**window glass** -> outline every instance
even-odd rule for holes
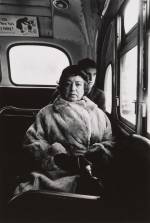
[[[147,104],[147,131],[150,135],[150,63],[148,63],[148,89]],[[150,38],[149,36],[148,45],[149,45],[148,48],[148,58],[150,58]]]
[[[106,100],[106,111],[109,113],[111,113],[112,107],[112,66],[110,65],[109,64],[106,70],[105,77],[104,85],[104,89]]]
[[[149,76],[148,85],[148,96],[147,101],[148,107],[147,112],[148,110],[147,117],[147,131],[150,135],[150,78]],[[150,65],[149,64],[149,66],[150,66]]]
[[[137,46],[136,46],[122,56],[120,62],[120,111],[121,117],[122,117],[127,120],[131,123],[135,125],[136,121],[135,106],[136,99],[137,79]]]
[[[10,68],[10,73],[12,81],[16,84],[23,85],[56,85],[57,81],[58,81],[62,71],[65,67],[69,65],[69,60],[66,54],[60,50],[56,48],[47,46],[31,45],[21,45],[19,46],[15,46],[11,48],[9,52]]]
[[[139,1],[141,0],[130,0],[126,6],[124,13],[124,25],[125,33],[129,32],[132,27],[138,22],[139,8]]]

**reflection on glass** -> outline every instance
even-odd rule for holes
[[[138,22],[139,8],[139,4],[140,0],[130,0],[127,5],[124,12],[124,23],[125,33],[128,33],[133,26]]]
[[[120,112],[121,116],[130,122],[135,125],[136,121],[135,108],[136,97],[137,79],[137,47],[135,47],[129,51],[121,57],[120,72]]]
[[[109,65],[106,70],[105,76],[104,89],[106,101],[106,111],[109,113],[111,113],[112,107],[112,67],[113,66]]]
[[[24,85],[22,84],[31,85],[56,85],[57,80],[58,81],[62,71],[65,67],[69,65],[69,61],[65,53],[64,53],[58,49],[51,47],[47,46],[29,45],[22,45],[18,46],[15,46],[11,48],[9,52],[10,66],[11,77],[13,82],[17,84]]]

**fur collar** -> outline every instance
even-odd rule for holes
[[[65,100],[59,96],[55,99],[55,100],[53,104],[53,108],[56,112],[57,111],[61,110],[67,106],[68,107],[75,107],[73,106],[78,105],[84,108],[88,111],[89,111],[93,110],[98,106],[88,98],[85,95],[81,100],[74,102],[72,102]]]

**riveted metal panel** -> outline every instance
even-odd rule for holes
[[[29,6],[38,6],[49,7],[50,5],[50,1],[48,0],[0,0],[0,4],[7,5],[19,5],[26,6],[24,5]]]
[[[0,14],[9,14],[16,15],[14,14],[19,15],[24,15],[39,16],[51,16],[51,12],[50,8],[34,7],[25,6],[23,7],[9,5],[5,6],[7,5],[1,5],[0,8]]]

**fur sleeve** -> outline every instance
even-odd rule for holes
[[[110,121],[106,115],[105,113],[104,116],[105,114],[106,126],[102,140],[102,142],[101,142],[106,148],[111,150],[114,146],[115,145],[115,141],[112,135],[112,130]]]
[[[49,153],[49,150],[50,146],[47,137],[47,125],[45,122],[44,114],[45,114],[42,109],[37,115],[36,118],[35,122],[30,126],[25,135],[24,144],[23,142],[23,147],[25,154],[29,159],[31,162],[33,167],[40,169],[48,169],[51,161],[52,161],[52,157]]]
[[[44,123],[44,120],[42,112],[41,111],[37,114],[35,122],[30,126],[26,133],[24,142],[23,146],[27,148],[31,148],[35,153],[35,157],[39,158],[37,157],[41,154],[39,153],[47,153],[49,146],[48,141],[46,139],[46,130],[45,132],[46,127]],[[38,151],[37,153],[35,152]]]

